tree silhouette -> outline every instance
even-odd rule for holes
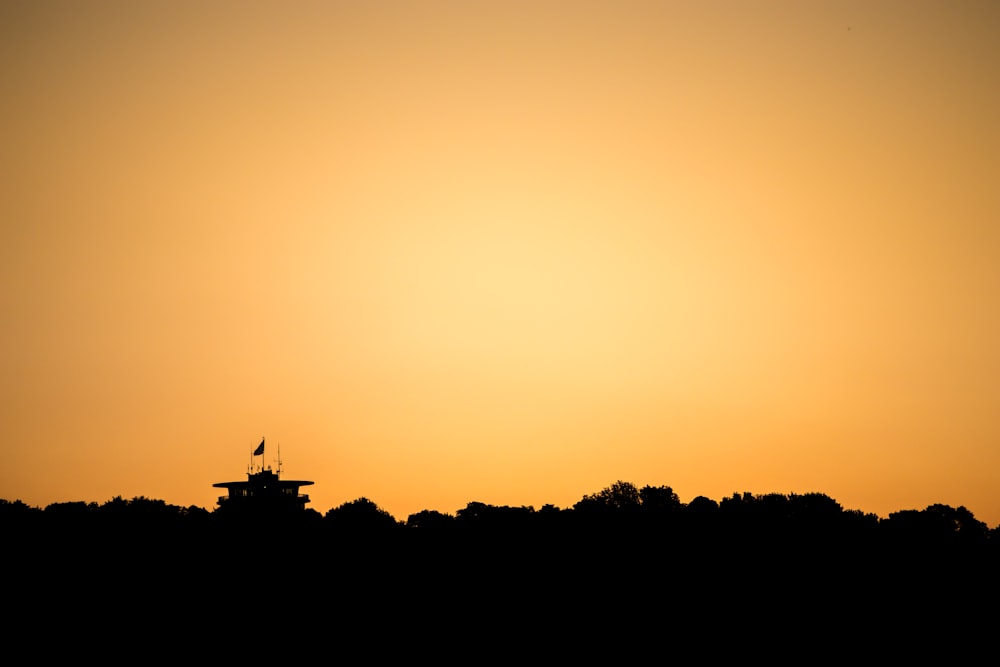
[[[645,513],[664,515],[671,514],[680,510],[682,506],[680,499],[670,486],[664,486],[654,487],[648,485],[640,489],[638,493],[642,508]]]
[[[406,521],[406,527],[411,528],[418,529],[422,531],[442,531],[454,526],[455,520],[454,516],[435,510],[422,510],[422,511],[409,515]]]
[[[392,515],[367,498],[363,497],[343,504],[328,511],[324,518],[325,524],[335,531],[341,532],[374,534],[379,533],[384,533],[396,530],[400,525]]]
[[[604,513],[608,512],[635,511],[640,507],[642,501],[639,491],[634,484],[619,480],[595,494],[585,496],[573,506],[573,509],[585,512],[595,512]]]

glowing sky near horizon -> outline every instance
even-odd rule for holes
[[[994,2],[557,2],[8,2],[0,5],[0,166],[0,370],[1,497],[31,504],[144,496],[212,508],[219,491],[211,483],[239,479],[259,438],[281,447],[285,477],[316,481],[307,491],[319,512],[365,496],[401,519],[425,508],[451,513],[470,502],[565,507],[617,480],[672,487],[684,501],[739,492],[826,493],[848,508],[881,514],[939,503],[966,507],[991,526],[1000,525],[1000,197],[1000,5]]]

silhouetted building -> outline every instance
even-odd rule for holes
[[[301,486],[313,485],[312,481],[280,479],[281,464],[279,453],[278,466],[278,473],[269,468],[260,467],[255,470],[251,464],[246,481],[220,482],[213,484],[213,487],[227,489],[229,495],[218,497],[219,510],[247,510],[268,512],[290,510],[304,510],[309,500],[308,495],[298,493]],[[253,454],[263,456],[264,444],[263,439]]]

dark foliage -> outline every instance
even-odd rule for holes
[[[496,506],[472,501],[453,515],[425,509],[400,522],[367,497],[328,510],[242,516],[142,498],[52,504],[40,510],[18,501],[0,501],[6,571],[56,596],[19,595],[9,601],[25,619],[44,618],[50,628],[94,631],[114,618],[118,633],[168,646],[164,639],[179,633],[202,646],[245,647],[259,620],[282,641],[364,647],[368,657],[421,656],[469,661],[457,646],[490,647],[490,655],[529,651],[534,658],[585,660],[608,648],[620,659],[637,649],[636,660],[670,645],[697,651],[706,660],[726,657],[724,637],[744,656],[796,659],[795,642],[824,647],[824,658],[846,648],[866,646],[891,623],[912,640],[961,636],[963,647],[991,620],[1000,583],[1000,536],[962,507],[937,506],[897,512],[886,518],[846,509],[824,494],[734,494],[718,502],[701,496],[684,505],[669,486],[641,488],[619,481],[568,508]],[[362,644],[375,628],[392,639]],[[903,656],[903,640],[886,655]],[[716,638],[696,642],[710,630]]]

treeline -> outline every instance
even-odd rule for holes
[[[0,501],[1,563],[15,585],[9,604],[30,632],[37,626],[90,639],[114,628],[116,635],[147,647],[210,647],[216,657],[258,659],[262,650],[285,647],[408,660],[417,655],[446,661],[481,662],[484,656],[531,657],[554,662],[589,662],[599,650],[618,659],[686,655],[708,660],[779,656],[799,662],[879,648],[885,658],[921,651],[930,642],[953,649],[989,647],[1000,586],[1000,528],[990,528],[965,508],[938,504],[881,517],[845,508],[825,494],[735,494],[717,501],[702,496],[683,504],[669,486],[643,487],[620,481],[565,508],[496,506],[474,501],[452,514],[427,509],[399,520],[365,497],[322,512],[309,509],[282,515],[255,515],[177,506],[142,497],[97,503],[69,502],[35,508],[18,501]]]
[[[31,530],[46,534],[141,534],[214,533],[219,530],[248,528],[262,521],[306,534],[382,538],[411,536],[423,541],[429,538],[490,537],[551,539],[555,537],[625,532],[650,538],[675,536],[704,541],[726,539],[759,544],[806,540],[812,543],[859,542],[908,545],[1000,548],[1000,526],[991,529],[966,508],[935,504],[925,508],[896,511],[885,518],[858,510],[845,510],[836,500],[822,493],[788,494],[736,493],[719,501],[700,496],[684,504],[669,486],[645,486],[619,481],[596,493],[585,496],[571,507],[496,506],[474,501],[453,514],[427,509],[399,520],[364,496],[321,513],[311,509],[272,516],[248,515],[222,507],[211,511],[195,506],[183,507],[144,497],[128,499],[117,497],[102,504],[91,502],[61,502],[38,509],[17,500],[0,500],[0,528],[4,531]]]

